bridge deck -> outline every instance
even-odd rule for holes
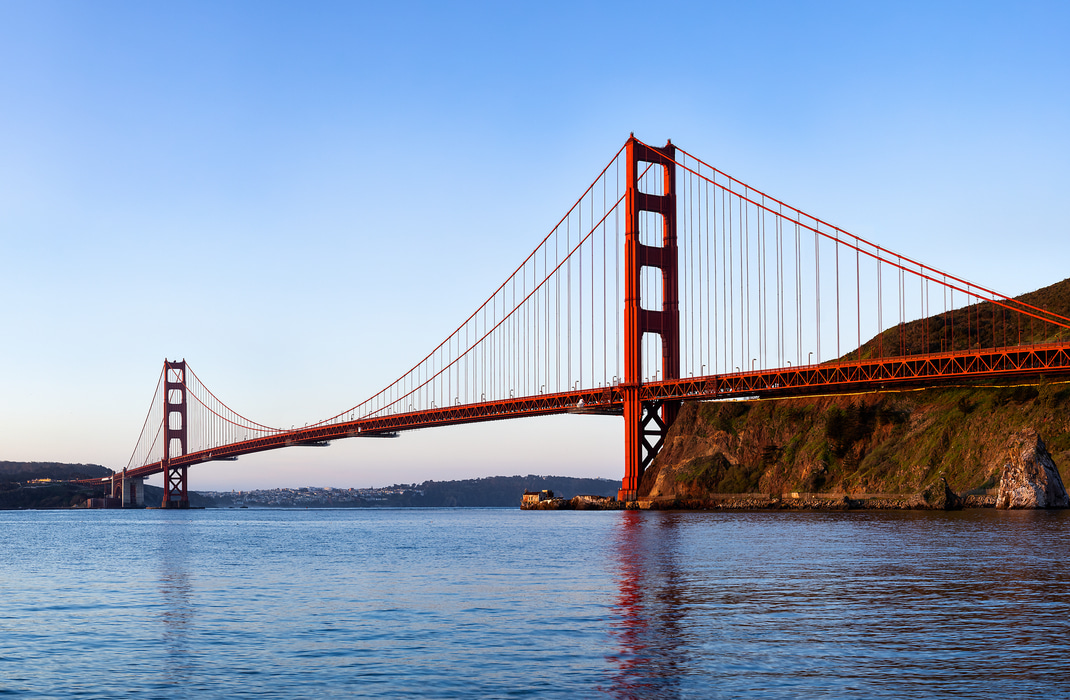
[[[643,401],[668,400],[710,400],[749,397],[768,399],[832,393],[873,392],[911,387],[945,387],[976,379],[1029,381],[1070,375],[1070,342],[897,357],[878,358],[667,380],[641,384],[639,393]],[[305,445],[352,437],[382,437],[402,431],[448,425],[567,413],[619,414],[624,401],[623,384],[604,387],[368,417],[273,434],[172,458],[171,466],[187,466],[296,445]],[[128,471],[128,477],[145,477],[164,472],[162,461]]]

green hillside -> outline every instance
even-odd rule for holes
[[[698,498],[715,493],[845,493],[914,494],[945,478],[952,489],[962,492],[996,487],[1008,441],[1014,432],[1030,426],[1041,436],[1063,474],[1064,483],[1070,480],[1070,383],[1062,382],[1004,386],[990,380],[952,388],[763,401],[686,403],[640,487],[640,496]],[[949,350],[943,328],[971,326],[982,345],[1037,342],[1068,339],[1067,331],[1041,322],[1011,322],[1012,315],[991,304],[978,305],[906,324],[862,345],[862,356],[891,355],[902,345],[908,354]],[[1018,297],[1024,302],[1070,317],[1070,279]],[[965,334],[956,333],[957,350],[965,349]]]

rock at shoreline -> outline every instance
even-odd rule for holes
[[[995,507],[1003,509],[1058,508],[1070,507],[1070,500],[1058,470],[1039,435],[1032,429],[1025,429],[1013,437],[1005,458]]]
[[[964,500],[952,491],[945,478],[941,477],[939,481],[933,484],[919,494],[919,507],[936,510],[955,510],[963,508]]]

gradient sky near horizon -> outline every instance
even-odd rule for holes
[[[239,412],[270,425],[301,425],[349,408],[401,375],[466,318],[536,245],[632,132],[649,143],[673,142],[749,184],[854,233],[1003,293],[1016,295],[1070,277],[1070,226],[1061,211],[1070,187],[1070,6],[1062,2],[484,2],[76,2],[0,0],[0,460],[85,462],[122,469],[134,446],[164,358],[185,358],[214,393]],[[624,423],[618,418],[561,416],[410,432],[395,440],[343,440],[326,449],[292,449],[199,466],[189,472],[191,488],[201,490],[310,485],[348,487],[526,473],[621,478]]]

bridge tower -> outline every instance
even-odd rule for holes
[[[624,413],[626,427],[625,474],[618,496],[619,500],[634,500],[644,471],[661,448],[665,437],[679,410],[679,401],[644,401],[642,397],[642,341],[645,334],[657,334],[661,342],[661,380],[679,379],[680,366],[678,258],[676,208],[675,147],[669,142],[662,148],[648,147],[631,136],[626,145],[627,173],[625,243],[625,329]],[[641,296],[642,268],[652,268],[661,272],[661,309],[644,308]],[[649,163],[655,178],[647,177],[646,182],[660,181],[660,193],[643,192],[639,185],[646,167]],[[640,227],[647,222],[654,222],[655,231]],[[646,211],[656,216],[641,216]],[[661,244],[656,246],[659,232]]]
[[[162,508],[189,508],[186,465],[172,467],[171,458],[187,455],[187,416],[186,385],[186,364],[184,360],[172,362],[165,360],[164,375],[164,408],[163,441],[164,492]],[[172,453],[177,446],[177,454]]]

